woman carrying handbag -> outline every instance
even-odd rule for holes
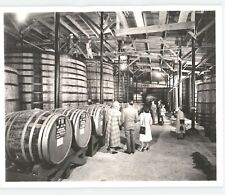
[[[152,139],[151,127],[152,123],[152,118],[150,112],[149,106],[147,105],[145,105],[143,111],[140,115],[140,137],[139,137],[141,144],[141,148],[138,150],[142,152],[145,150],[149,150],[150,146],[150,142]]]

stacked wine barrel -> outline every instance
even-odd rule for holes
[[[91,118],[89,114],[84,110],[80,109],[74,109],[76,108],[70,109],[66,109],[60,108],[62,109],[56,109],[55,112],[57,113],[61,113],[67,116],[70,120],[72,125],[73,131],[73,144],[72,144],[74,149],[79,148],[84,148],[88,145],[91,135]]]
[[[87,75],[88,81],[87,79],[88,93],[88,98],[92,100],[94,102],[96,102],[100,100],[100,62],[96,60],[87,59],[86,61],[87,69]],[[102,73],[103,81],[103,98],[105,102],[110,101],[112,101],[114,98],[114,92],[113,73],[113,65],[105,62],[103,62],[103,75]]]
[[[67,156],[71,146],[72,140],[72,129],[71,124],[68,118],[64,115],[41,110],[37,109],[29,110],[11,113],[6,116],[6,130],[5,135],[6,139],[6,153],[9,158],[13,161],[17,163],[25,164],[29,164],[29,165],[38,163],[55,165],[56,164],[60,164]]]
[[[91,105],[87,107],[86,108],[87,112],[89,113],[92,118],[92,129],[93,133],[94,133],[98,136],[103,136],[104,134],[104,126],[106,113],[105,106],[101,104],[97,104],[95,105]],[[107,107],[108,109],[108,106]]]
[[[5,65],[17,69],[19,76],[19,88],[21,96],[21,102],[22,110],[32,109],[34,108],[53,109],[54,105],[54,78],[55,63],[53,54],[45,53],[5,53]],[[84,105],[87,101],[87,81],[86,66],[85,64],[70,57],[63,54],[60,58],[60,103],[61,107],[66,107]]]
[[[11,67],[5,66],[5,112],[8,113],[20,110],[19,93],[19,84],[18,71],[15,69]]]

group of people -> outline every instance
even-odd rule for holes
[[[150,104],[151,104],[150,111],[152,116],[153,124],[157,124],[157,123],[161,125],[165,124],[164,123],[164,119],[166,111],[165,107],[166,106],[162,104],[161,100],[160,99],[157,103],[157,106],[154,101],[151,101]]]
[[[149,105],[150,104],[145,104],[143,108],[143,112],[141,112],[139,116],[137,111],[133,106],[133,101],[130,101],[125,108],[121,109],[120,104],[118,101],[114,101],[107,115],[106,138],[106,145],[108,146],[107,150],[111,153],[117,153],[117,150],[121,149],[120,138],[120,133],[121,127],[123,127],[125,131],[126,143],[126,150],[125,152],[129,154],[134,153],[135,153],[136,148],[135,147],[135,132],[137,128],[137,123],[140,122],[140,127],[144,128],[144,133],[140,131],[140,134],[139,139],[141,143],[140,149],[138,150],[142,152],[146,150],[149,150],[150,146],[150,142],[152,139],[151,126],[153,123],[153,118],[151,113],[151,109]]]

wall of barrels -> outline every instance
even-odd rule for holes
[[[97,102],[100,101],[100,61],[96,60],[88,59],[87,58],[85,62],[87,66],[87,85],[88,89],[87,94],[88,92],[88,98],[92,100],[93,102]],[[111,102],[114,98],[114,90],[113,71],[113,64],[103,62],[103,76],[102,74],[103,80],[103,98],[105,102]]]
[[[54,105],[54,55],[47,53],[18,53],[5,53],[5,66],[16,69],[18,73],[14,73],[13,77],[18,77],[19,89],[19,98],[21,106],[20,109],[23,110],[37,108],[49,109],[53,109]],[[87,81],[86,66],[84,63],[65,55],[60,56],[60,89],[61,93],[60,102],[61,107],[80,106],[85,105],[87,101]],[[11,110],[6,107],[6,113],[17,110],[19,109]],[[10,96],[10,92],[6,91],[6,100]],[[6,85],[9,89],[9,84],[6,80]],[[8,79],[7,74],[6,77]]]
[[[199,124],[205,127],[206,134],[213,140],[215,141],[216,137],[216,82],[215,75],[207,76],[208,76],[204,77],[203,81],[197,85],[197,96],[196,119]]]

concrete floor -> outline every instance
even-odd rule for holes
[[[177,140],[171,132],[172,127],[170,125],[168,120],[164,126],[160,126],[154,125],[152,128],[153,139],[151,142],[151,146],[149,151],[142,152],[136,151],[135,154],[125,154],[122,149],[118,154],[111,154],[106,152],[106,148],[104,146],[94,157],[88,157],[87,162],[85,165],[73,169],[69,178],[63,181],[161,181],[165,180],[176,181],[185,181],[190,180],[195,181],[206,180],[206,176],[202,171],[195,168],[194,167],[191,155],[194,152],[199,152],[207,157],[210,162],[214,165],[216,164],[216,144],[209,141],[209,138],[199,135],[192,135],[186,136],[184,140]],[[125,140],[122,131],[121,133],[122,147]],[[138,142],[138,134],[137,137],[137,144]]]

